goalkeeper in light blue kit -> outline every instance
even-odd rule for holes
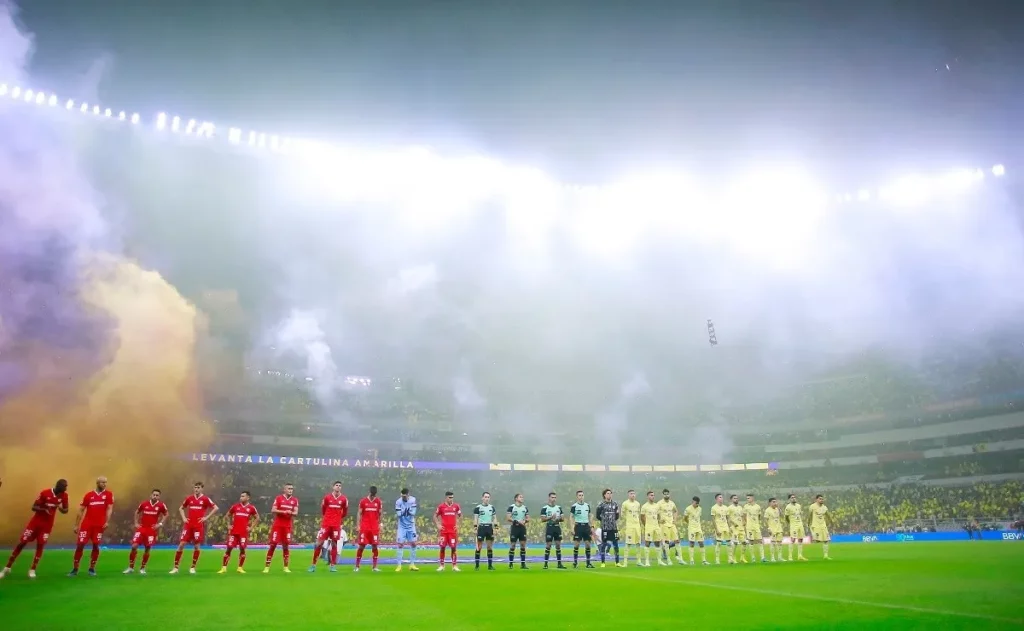
[[[401,488],[401,497],[396,500],[395,507],[397,522],[397,564],[396,571],[401,571],[403,562],[405,545],[410,545],[410,571],[419,571],[416,565],[417,543],[417,535],[415,522],[417,511],[417,499],[410,495],[408,488]]]

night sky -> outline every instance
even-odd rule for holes
[[[424,143],[453,152],[480,150],[541,166],[570,181],[599,181],[636,162],[727,165],[768,154],[794,155],[820,164],[830,178],[859,182],[895,167],[1010,162],[1007,154],[1019,135],[1010,124],[1023,103],[1022,39],[1014,42],[1015,25],[1024,24],[1024,4],[1004,2],[690,1],[357,2],[236,0],[156,2],[128,0],[36,0],[23,6],[22,21],[37,36],[33,75],[41,87],[152,115],[160,111],[270,131],[393,144]]]

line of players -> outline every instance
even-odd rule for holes
[[[614,550],[615,564],[624,568],[634,547],[639,566],[650,567],[651,547],[660,548],[659,565],[672,565],[672,550],[678,563],[694,565],[694,548],[699,546],[703,564],[707,565],[702,524],[703,510],[696,495],[681,515],[666,488],[659,502],[650,490],[645,505],[637,501],[634,489],[620,508],[611,489],[604,489],[602,501],[593,513],[581,490],[576,493],[576,501],[565,514],[552,491],[539,514],[545,525],[544,569],[548,568],[553,548],[557,568],[562,569],[562,524],[567,518],[572,523],[573,567],[578,567],[581,543],[584,549],[585,567],[592,568],[591,543],[597,538],[602,567],[609,551]],[[793,493],[782,511],[774,497],[763,511],[751,494],[742,506],[734,494],[727,506],[719,493],[710,513],[715,530],[715,564],[720,563],[720,548],[727,545],[729,563],[754,561],[754,544],[759,545],[761,562],[765,562],[762,522],[769,532],[770,561],[782,561],[783,523],[789,526],[789,561],[793,560],[794,541],[801,561],[804,536],[803,510]],[[77,576],[86,544],[92,544],[88,573],[94,576],[103,534],[113,510],[114,498],[103,475],[81,501],[73,530],[78,538],[70,577]],[[68,513],[67,480],[61,479],[52,488],[41,491],[32,506],[33,515],[0,575],[4,579],[27,544],[34,541],[37,547],[28,576],[33,579],[58,513]],[[178,510],[183,526],[170,574],[178,574],[185,546],[193,545],[190,573],[195,574],[207,523],[220,509],[204,492],[203,482],[195,482],[192,493],[183,500]],[[350,505],[338,480],[321,502],[322,521],[309,571],[314,572],[323,552],[329,553],[329,571],[336,572],[339,544]],[[148,499],[137,506],[127,575],[135,572],[139,547],[144,548],[139,573],[145,574],[151,550],[170,512],[155,488]],[[289,572],[293,519],[300,509],[292,484],[286,484],[271,506],[272,521],[263,573],[268,573],[277,547],[281,547],[285,573]],[[220,573],[226,573],[233,550],[240,551],[236,572],[243,573],[251,529],[261,517],[245,490],[225,514],[230,526]],[[371,548],[372,571],[378,571],[380,527],[383,505],[373,485],[359,502],[357,515],[358,533],[355,571],[360,571],[366,546]],[[451,491],[432,514],[439,534],[439,571],[444,571],[447,548],[453,571],[458,571],[458,520],[464,516]],[[398,572],[402,569],[406,546],[410,549],[410,570],[417,571],[417,500],[404,487],[394,506],[397,520]],[[472,514],[476,540],[475,567],[479,570],[484,546],[488,569],[493,569],[493,542],[500,525],[490,494],[485,492]],[[513,568],[518,543],[520,567],[526,569],[526,539],[530,513],[519,493],[506,511],[510,544],[507,563]],[[828,510],[819,494],[809,510],[812,539],[823,544],[824,558],[828,559]],[[690,561],[684,561],[676,524],[680,517],[687,526]],[[619,520],[623,521],[625,556],[619,557]]]

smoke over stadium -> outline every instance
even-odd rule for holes
[[[354,14],[347,2],[249,3],[244,16],[220,3],[182,2],[135,13],[89,3],[34,4],[0,13],[0,543],[0,589],[14,625],[62,629],[67,610],[35,606],[62,572],[98,573],[104,580],[66,583],[67,603],[119,603],[93,617],[111,629],[137,623],[142,605],[185,628],[302,624],[380,628],[378,607],[415,590],[410,606],[389,611],[388,626],[418,628],[507,609],[514,593],[518,626],[548,625],[570,606],[614,626],[716,623],[732,601],[759,612],[746,626],[955,626],[962,621],[999,628],[1024,622],[1020,553],[956,540],[1018,541],[1024,518],[1024,222],[1019,156],[1022,43],[1010,17],[923,4],[929,21],[903,3],[861,3],[854,15],[819,3],[745,3],[742,18],[723,3],[550,3],[530,8],[454,2],[443,14],[409,1],[401,18],[374,5]],[[44,534],[70,536],[78,503],[100,474],[118,498],[108,518],[103,494],[91,494],[75,551],[30,546]],[[457,556],[494,580],[409,577],[406,568],[446,572]],[[327,575],[357,561],[399,575],[343,578]],[[59,514],[49,484],[68,477],[72,516]],[[150,573],[233,573],[222,580],[137,579]],[[185,621],[169,603],[181,595],[195,610]],[[253,609],[251,618],[222,605],[240,602]]]
[[[26,113],[10,102],[1,102],[0,107],[0,293],[0,473],[6,486],[0,512],[0,536],[9,537],[21,531],[24,521],[16,507],[30,505],[37,491],[60,477],[68,479],[75,496],[89,488],[98,475],[108,475],[124,493],[145,492],[153,476],[163,477],[172,470],[158,454],[190,452],[206,445],[211,431],[203,420],[194,361],[199,324],[196,309],[159,275],[120,255],[115,231],[102,214],[104,202],[82,169],[66,132],[43,113]],[[0,73],[22,79],[32,48],[32,38],[18,30],[10,5],[0,5]],[[58,537],[69,538],[70,528]]]

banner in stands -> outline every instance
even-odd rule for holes
[[[832,541],[836,543],[853,543],[857,542],[870,543],[944,542],[951,541],[965,541],[969,539],[965,531],[903,533],[883,534],[843,535],[834,535]],[[975,539],[999,541],[1019,541],[1024,540],[1024,536],[1021,532],[1013,531],[984,531],[973,535]]]

